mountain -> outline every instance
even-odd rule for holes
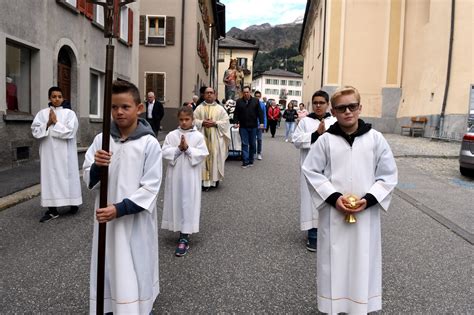
[[[243,30],[235,27],[232,27],[226,34],[226,36],[243,39],[255,39],[257,44],[260,48],[259,52],[269,52],[274,49],[288,47],[295,43],[299,42],[302,26],[302,19],[299,18],[292,23],[283,24],[272,26],[268,23],[266,23],[259,25],[252,25]]]
[[[252,39],[256,40],[256,45],[259,46],[259,51],[256,59],[254,63],[254,75],[271,69],[280,68],[297,73],[302,74],[303,64],[303,59],[299,54],[298,49],[302,26],[303,18],[298,18],[292,23],[283,24],[272,26],[268,23],[250,26],[243,30],[235,27],[231,28],[226,34],[227,37],[232,37],[240,39]]]

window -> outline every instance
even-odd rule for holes
[[[145,93],[152,91],[154,92],[156,99],[160,101],[160,102],[164,102],[165,100],[165,73],[161,73],[145,72],[145,85],[146,89]]]
[[[277,89],[272,89],[272,94],[274,95],[278,95],[279,94],[279,90]]]
[[[246,58],[237,58],[237,66],[239,66],[243,69],[248,69],[247,64],[248,59]]]
[[[65,2],[75,7],[77,6],[77,0],[65,0]]]
[[[280,85],[287,85],[287,81],[285,80],[281,80],[280,83]]]
[[[98,24],[102,26],[104,26],[104,6],[94,5],[94,21]]]
[[[101,116],[102,102],[101,96],[103,95],[104,78],[103,74],[95,71],[91,71],[90,76],[90,86],[89,109],[89,116],[92,118],[98,118]]]
[[[295,96],[301,96],[301,91],[296,90],[295,92]]]
[[[278,85],[279,84],[279,80],[277,79],[272,79],[272,84],[274,85]]]
[[[265,89],[265,94],[272,94],[271,91],[271,89]]]
[[[297,86],[301,86],[302,84],[302,82],[300,81],[295,81],[296,85]]]
[[[290,96],[294,96],[294,90],[288,90],[288,95]]]
[[[221,51],[221,52],[218,53],[218,62],[224,62],[225,60],[225,53]]]
[[[162,16],[148,16],[147,19],[147,37],[146,44],[157,45],[165,46],[165,38],[166,30],[165,23],[166,19]]]
[[[271,80],[269,79],[265,79],[265,83],[267,84],[271,84]]]
[[[129,10],[126,6],[122,6],[120,9],[120,39],[121,39],[128,42],[128,30],[129,24],[128,17],[129,19],[129,14],[128,10]]]
[[[289,80],[288,83],[289,86],[294,86],[295,85],[295,81],[291,80]]]
[[[7,41],[6,48],[6,93],[7,109],[9,110],[27,113],[31,113],[31,96],[30,92],[31,82],[31,49],[16,45]]]

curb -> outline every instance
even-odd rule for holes
[[[31,199],[40,195],[40,184],[36,184],[36,185],[30,187],[14,193],[4,197],[0,198],[0,211],[8,208],[20,203]]]
[[[443,159],[458,159],[459,157],[459,155],[427,155],[409,154],[397,154],[399,155],[394,155],[394,158],[424,158]]]

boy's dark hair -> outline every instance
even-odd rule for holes
[[[199,90],[200,92],[200,94],[204,94],[206,89],[207,89],[207,86],[203,85],[205,86],[201,86]]]
[[[242,91],[245,89],[249,89],[247,90],[251,91],[251,89],[249,85],[245,85],[247,86],[243,86]]]
[[[56,86],[51,86],[53,87],[49,88],[48,93],[48,98],[51,98],[52,93],[55,92],[61,92],[59,93],[63,94],[62,89],[60,87]]]
[[[116,94],[129,93],[131,94],[136,105],[140,104],[141,103],[140,94],[138,89],[134,84],[127,81],[121,80],[115,80],[112,85],[112,94]]]
[[[315,97],[320,96],[318,97],[323,97],[328,104],[329,102],[329,97],[328,93],[322,90],[319,90],[317,91],[313,94],[312,99]]]
[[[254,97],[256,94],[260,94],[261,96],[261,92],[257,90],[254,92]]]
[[[193,116],[193,109],[191,107],[187,106],[183,106],[179,108],[177,114],[178,119],[181,113],[184,113],[191,116],[192,118]]]

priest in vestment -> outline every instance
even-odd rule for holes
[[[204,135],[209,154],[203,164],[202,181],[202,187],[206,190],[212,187],[217,187],[219,183],[224,177],[224,169],[225,163],[228,153],[228,145],[230,141],[230,126],[228,114],[224,108],[216,102],[216,96],[213,88],[209,87],[205,89],[204,102],[194,110],[194,123],[197,129]]]
[[[315,209],[319,212],[319,222],[317,246],[317,294],[318,308],[321,312],[331,314],[341,313],[356,314],[365,314],[382,309],[382,269],[380,215],[382,210],[387,211],[391,200],[391,194],[397,183],[397,169],[393,155],[389,146],[381,133],[375,130],[358,118],[362,107],[358,91],[353,86],[337,89],[331,99],[332,111],[337,120],[312,146],[303,164],[302,169],[307,181]],[[357,223],[347,223],[344,218],[348,214],[352,214],[356,217]],[[360,198],[352,205],[347,197],[350,193]]]

